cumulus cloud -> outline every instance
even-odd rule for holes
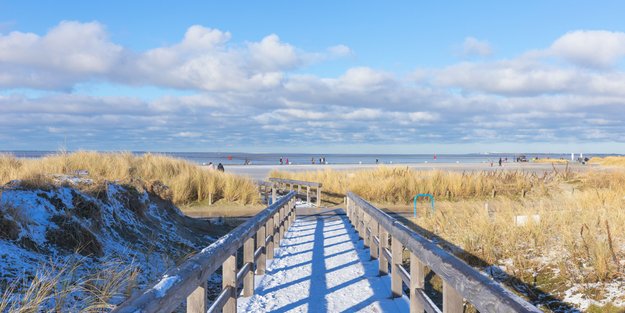
[[[95,80],[134,85],[145,85],[196,90],[259,90],[278,87],[282,82],[286,72],[319,60],[347,55],[351,51],[348,46],[341,45],[328,48],[328,52],[304,52],[281,40],[277,35],[271,34],[256,42],[249,42],[244,45],[230,44],[231,33],[198,25],[189,27],[180,42],[167,46],[159,47],[145,51],[133,51],[111,42],[104,26],[97,22],[85,23],[64,21],[43,35],[15,32],[0,36],[0,86],[67,90],[80,83]]]
[[[551,46],[549,51],[555,55],[563,58],[573,63],[588,67],[605,68],[611,67],[617,64],[625,55],[625,33],[621,32],[601,31],[586,31],[581,30],[568,33],[557,39]]]
[[[462,54],[466,56],[487,56],[492,54],[492,49],[490,44],[486,41],[482,41],[477,39],[473,37],[466,37],[463,43],[462,48]]]
[[[66,21],[51,29],[46,35],[40,36],[32,33],[12,32],[6,35],[0,35],[0,86],[9,87],[60,88],[68,87],[78,82],[104,76],[111,72],[117,66],[123,50],[121,46],[110,42],[104,26],[96,22],[86,23],[70,22]]]
[[[78,147],[98,149],[110,147],[121,149],[197,149],[214,150],[218,147],[257,146],[323,145],[329,142],[337,144],[386,144],[487,142],[602,141],[622,142],[625,135],[623,112],[625,105],[625,72],[616,66],[623,56],[620,33],[579,31],[565,34],[543,49],[535,49],[509,59],[466,61],[440,68],[418,69],[405,76],[366,66],[347,68],[339,75],[324,77],[304,73],[307,64],[354,54],[349,47],[341,45],[330,47],[321,52],[308,52],[283,41],[274,33],[254,41],[233,44],[230,32],[197,25],[190,26],[178,42],[142,51],[133,51],[110,41],[104,26],[98,23],[62,22],[44,35],[16,32],[0,36],[0,86],[5,89],[0,95],[0,132],[3,142],[45,144],[66,137]],[[62,91],[93,81],[105,81],[110,85],[139,86],[146,85],[185,90],[185,95],[167,95],[146,101],[132,96],[97,96]],[[465,41],[466,53],[474,55],[487,55],[493,52],[488,43],[469,37]],[[35,97],[10,88],[31,88],[48,90]],[[589,43],[599,51],[595,55],[581,42]]]

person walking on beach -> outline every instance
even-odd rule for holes
[[[223,172],[224,172],[224,165],[223,167],[222,163],[219,163],[217,167],[217,170]]]
[[[499,162],[499,166],[502,166],[502,159],[500,156],[499,160],[498,164]]]
[[[282,164],[283,166],[283,159],[281,156],[279,160],[281,166]]]
[[[313,158],[315,157],[311,158],[311,164],[315,165],[313,164],[315,164],[315,159]]]
[[[289,165],[289,160],[290,159],[286,158],[286,165]]]
[[[379,159],[376,158],[375,163],[378,164],[379,164]]]

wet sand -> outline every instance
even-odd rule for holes
[[[504,163],[501,167],[495,162],[491,168],[490,163],[437,163],[432,162],[428,163],[396,164],[386,164],[382,165],[370,164],[332,164],[322,165],[318,164],[296,165],[229,165],[225,166],[226,172],[247,176],[253,179],[260,180],[265,180],[269,175],[272,170],[295,172],[302,171],[313,171],[329,169],[335,170],[348,171],[363,169],[372,169],[380,166],[407,167],[417,170],[436,170],[459,171],[485,171],[508,170],[518,170],[536,172],[541,173],[547,171],[553,171],[553,167],[551,163]],[[575,171],[581,171],[598,168],[598,166],[590,165],[584,165],[577,163],[571,163],[568,168]],[[555,166],[557,170],[564,170],[567,165],[557,164]]]

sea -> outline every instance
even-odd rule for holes
[[[166,155],[191,161],[198,164],[221,163],[225,165],[274,165],[288,162],[292,164],[319,164],[320,160],[324,160],[328,164],[408,164],[432,162],[443,163],[481,163],[498,162],[499,158],[512,162],[519,156],[524,156],[528,159],[538,158],[571,159],[571,154],[537,153],[484,153],[462,154],[310,154],[288,153],[251,153],[229,152],[155,152],[137,151],[132,153],[138,155],[149,153]],[[0,154],[9,154],[19,158],[39,158],[60,153],[57,151],[0,151]],[[583,154],[583,158],[597,156],[608,156],[614,154]],[[576,153],[575,158],[580,156]]]

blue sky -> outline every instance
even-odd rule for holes
[[[0,150],[27,149],[58,149],[65,141],[69,149],[183,151],[309,152],[462,153],[493,151],[577,152],[581,151],[625,153],[625,74],[623,64],[625,53],[625,4],[615,1],[580,2],[558,1],[431,3],[398,0],[390,4],[377,1],[245,2],[189,1],[184,3],[144,1],[110,1],[97,3],[84,1],[0,1]]]

